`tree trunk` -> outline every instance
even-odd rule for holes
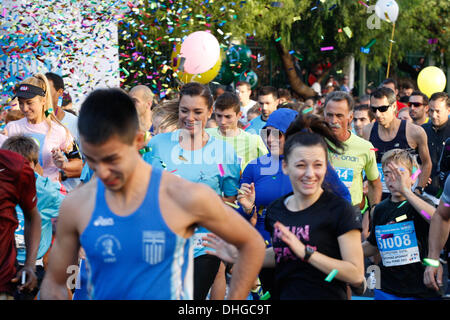
[[[278,53],[281,58],[287,77],[293,91],[304,98],[315,96],[316,92],[302,81],[298,75],[295,69],[293,58],[280,42],[281,41],[275,41],[275,45]]]

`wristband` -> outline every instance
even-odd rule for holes
[[[428,258],[424,258],[423,260],[423,264],[427,266],[438,268],[440,263],[439,260],[432,259]]]

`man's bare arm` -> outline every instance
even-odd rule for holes
[[[223,203],[210,187],[198,185],[192,195],[193,203],[192,210],[196,215],[196,223],[206,228],[227,242],[234,245],[239,251],[238,260],[234,267],[230,288],[229,299],[245,299],[254,283],[261,268],[265,254],[265,244],[260,234],[243,218],[236,212]]]
[[[68,289],[66,284],[68,276],[67,269],[70,265],[77,265],[77,261],[79,246],[79,235],[76,226],[75,219],[77,215],[74,209],[77,207],[75,199],[67,197],[61,205],[56,236],[49,258],[48,268],[41,286],[41,299],[57,300],[62,299],[69,299],[68,293]]]

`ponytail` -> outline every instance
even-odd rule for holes
[[[328,123],[315,114],[299,114],[289,127],[286,132],[286,141],[291,136],[298,133],[315,133],[321,136],[324,140],[326,144],[329,151],[336,153],[341,154],[344,149],[343,145],[337,138],[331,129]]]

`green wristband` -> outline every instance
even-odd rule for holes
[[[424,265],[433,267],[438,268],[440,263],[439,260],[432,259],[428,258],[424,258],[423,261],[423,263]]]

